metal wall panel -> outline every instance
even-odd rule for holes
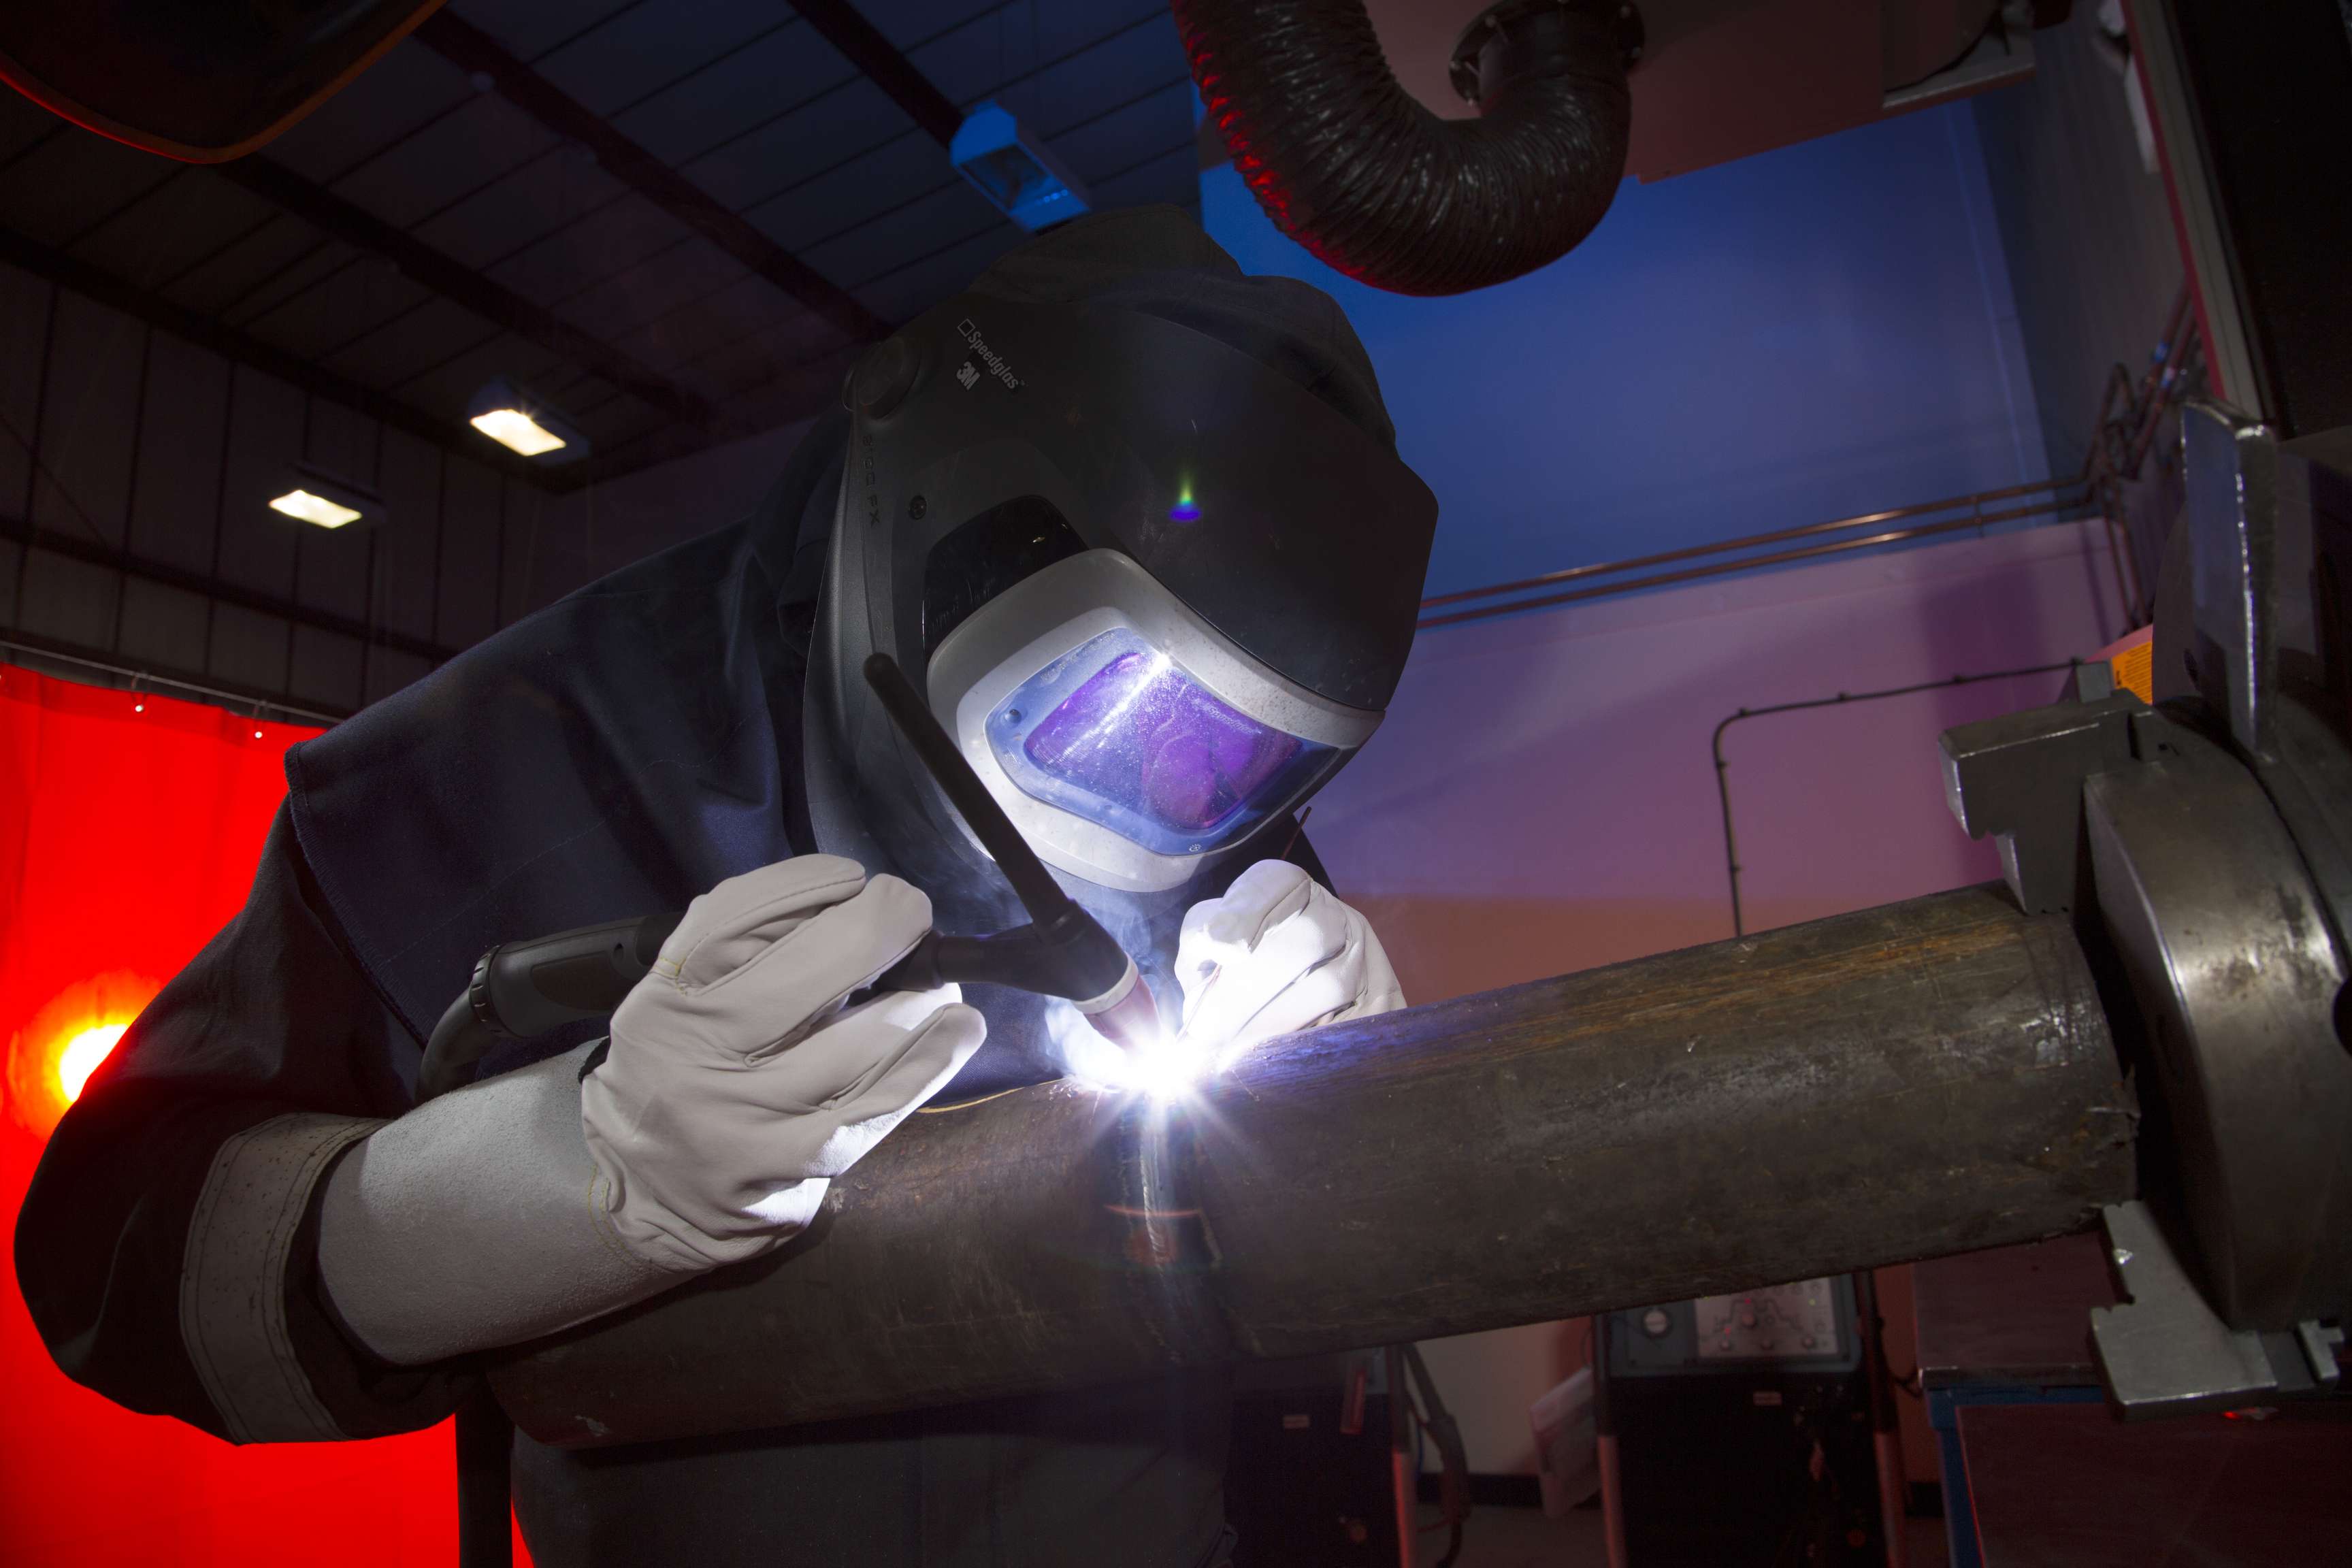
[[[468,20],[499,37],[509,48],[528,59],[554,49],[600,24],[604,18],[644,4],[644,0],[472,0],[463,8]]]
[[[32,489],[31,518],[37,525],[87,537],[118,548],[123,542],[135,445],[135,411],[140,405],[148,332],[142,322],[68,292],[58,300],[38,436],[38,472]]]
[[[132,578],[123,584],[121,621],[117,652],[127,665],[194,672],[205,670],[210,601],[194,592]]]
[[[60,132],[62,127],[57,118],[24,96],[13,92],[0,95],[0,169],[10,165]]]
[[[2120,362],[2137,378],[2184,278],[2162,180],[2142,165],[2120,74],[2099,37],[2094,6],[2078,5],[2069,23],[2035,33],[2036,73],[2032,80],[1980,96],[1972,103],[2011,275],[2050,463],[2059,472],[2079,468],[2087,454],[2092,425],[2110,367]]]
[[[203,673],[231,684],[281,693],[288,690],[291,628],[285,620],[233,605],[217,603],[211,606],[207,660]]]
[[[45,281],[11,268],[0,267],[0,510],[19,521],[29,513],[32,471],[30,455],[50,326],[52,288]]]
[[[542,525],[547,521],[541,504],[544,497],[509,484],[503,492],[500,531],[505,552],[498,582],[500,625],[520,618],[532,608],[560,596],[571,585],[565,562]]]
[[[535,68],[560,89],[598,114],[608,117],[625,110],[669,85],[689,80],[711,63],[774,38],[782,49],[792,50],[814,37],[789,7],[778,5],[746,5],[721,0],[716,4],[626,6],[604,23],[534,60]],[[469,5],[468,19],[481,21]]]
[[[389,521],[377,531],[375,615],[379,625],[400,634],[435,643],[445,641],[436,621],[436,586],[439,569],[443,452],[397,430],[383,433],[378,486],[385,499]]]
[[[115,276],[153,289],[267,222],[273,214],[258,199],[226,183],[184,166],[139,201],[119,210],[73,241],[72,255]]]
[[[551,132],[496,93],[478,94],[336,182],[333,194],[404,229],[423,223],[478,187],[553,149],[558,142]]]
[[[422,658],[395,649],[374,648],[370,650],[367,672],[366,700],[373,702],[391,694],[429,673],[432,667]]]
[[[431,670],[433,648],[458,649],[667,539],[608,528],[600,550],[593,501],[584,493],[559,502],[526,482],[467,460],[17,271],[0,267],[0,627],[49,650],[340,712],[394,691]],[[321,531],[268,510],[298,458],[383,493],[390,516],[376,526]],[[690,518],[677,531],[696,532],[716,520]],[[37,477],[26,449],[37,441],[43,458]],[[443,374],[477,374],[455,362]]]
[[[152,334],[142,401],[128,549],[137,557],[205,574],[211,574],[222,498],[222,467],[228,411],[231,366],[218,356],[161,332]],[[201,646],[183,668],[201,667]]]
[[[344,346],[383,330],[438,300],[438,296],[406,278],[387,259],[339,245],[326,247],[297,271],[236,312],[248,331],[308,359],[328,360]],[[467,315],[467,330],[477,337],[488,330]]]
[[[288,530],[297,530],[296,600],[300,605],[363,623],[368,619],[370,580],[376,531],[362,526],[327,531],[289,520],[281,520]]]
[[[355,638],[300,625],[291,626],[290,693],[298,701],[325,705],[332,709],[352,710],[362,705],[363,645]]]
[[[105,568],[35,547],[25,561],[19,628],[37,637],[101,649],[112,647],[116,630],[118,578]]]
[[[0,173],[0,208],[7,211],[10,228],[61,249],[121,207],[161,186],[176,171],[174,163],[99,136],[76,132],[48,139]]]
[[[306,397],[300,391],[251,370],[237,368],[232,387],[216,573],[222,579],[261,593],[289,598],[294,591],[298,524],[268,509],[268,500],[281,492],[289,464],[302,452]]]
[[[219,314],[250,295],[256,288],[315,254],[323,242],[313,229],[265,205],[241,190],[237,196],[252,203],[258,221],[226,243],[216,245],[158,281],[157,290],[173,302],[205,314]],[[223,203],[233,199],[225,182],[210,179]]]
[[[451,458],[447,463],[443,489],[436,640],[446,646],[464,647],[489,636],[499,626],[499,579],[502,563],[502,482],[499,475],[476,465]]]
[[[464,74],[427,49],[396,46],[270,144],[270,154],[318,184],[331,184],[355,170],[383,147],[414,134],[470,100],[478,92]]]
[[[572,144],[551,146],[492,179],[477,181],[464,196],[449,203],[415,227],[415,237],[443,250],[469,267],[483,270],[588,213],[630,195],[629,189],[603,171],[587,147]],[[663,215],[664,219],[682,238],[684,227]]]

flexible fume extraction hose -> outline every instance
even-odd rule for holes
[[[1455,294],[1504,281],[1550,263],[1584,239],[1610,206],[1625,165],[1630,118],[1625,33],[1633,13],[1616,0],[1564,0],[1501,8],[1480,63],[1480,119],[1444,121],[1412,99],[1391,74],[1361,0],[1174,0],[1173,12],[1207,111],[1260,205],[1278,226],[1334,268],[1383,289],[1415,295]]]

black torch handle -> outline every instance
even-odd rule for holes
[[[864,662],[864,677],[925,767],[1000,868],[1034,921],[1048,925],[1076,907],[1055,881],[992,795],[901,668],[888,654],[877,652]]]
[[[1084,1002],[1103,995],[1120,984],[1133,968],[1128,954],[1088,912],[1060,888],[992,796],[893,658],[878,652],[866,658],[863,673],[884,707],[935,781],[1002,870],[1033,920],[1026,927],[978,938],[929,934],[901,962],[876,982],[883,989],[926,990],[949,982],[987,982]]]
[[[477,963],[471,982],[444,1014],[429,1038],[417,1077],[419,1104],[471,1080],[475,1067],[500,1039],[536,1037],[565,1023],[610,1015],[650,968],[683,915],[674,912],[601,924],[490,948]]]

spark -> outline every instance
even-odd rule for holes
[[[1215,1052],[1184,1036],[1163,1033],[1131,1052],[1100,1034],[1073,1005],[1058,1001],[1048,1008],[1047,1026],[1069,1076],[1083,1084],[1109,1093],[1142,1095],[1157,1102],[1167,1103],[1186,1100],[1213,1073]]]

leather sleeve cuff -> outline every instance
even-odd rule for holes
[[[190,1220],[181,1279],[179,1314],[182,1337],[192,1363],[231,1441],[331,1440],[346,1436],[314,1391],[295,1350],[288,1321],[285,1279],[314,1188],[337,1154],[383,1123],[376,1121],[299,1112],[278,1116],[231,1136],[215,1154]]]
[[[317,1247],[320,1277],[335,1314],[362,1346],[388,1363],[411,1368],[538,1337],[643,1300],[686,1278],[635,1258],[614,1233],[603,1182],[581,1128],[581,1069],[593,1047],[585,1044],[570,1052],[450,1092],[383,1126],[335,1167],[321,1201]]]

